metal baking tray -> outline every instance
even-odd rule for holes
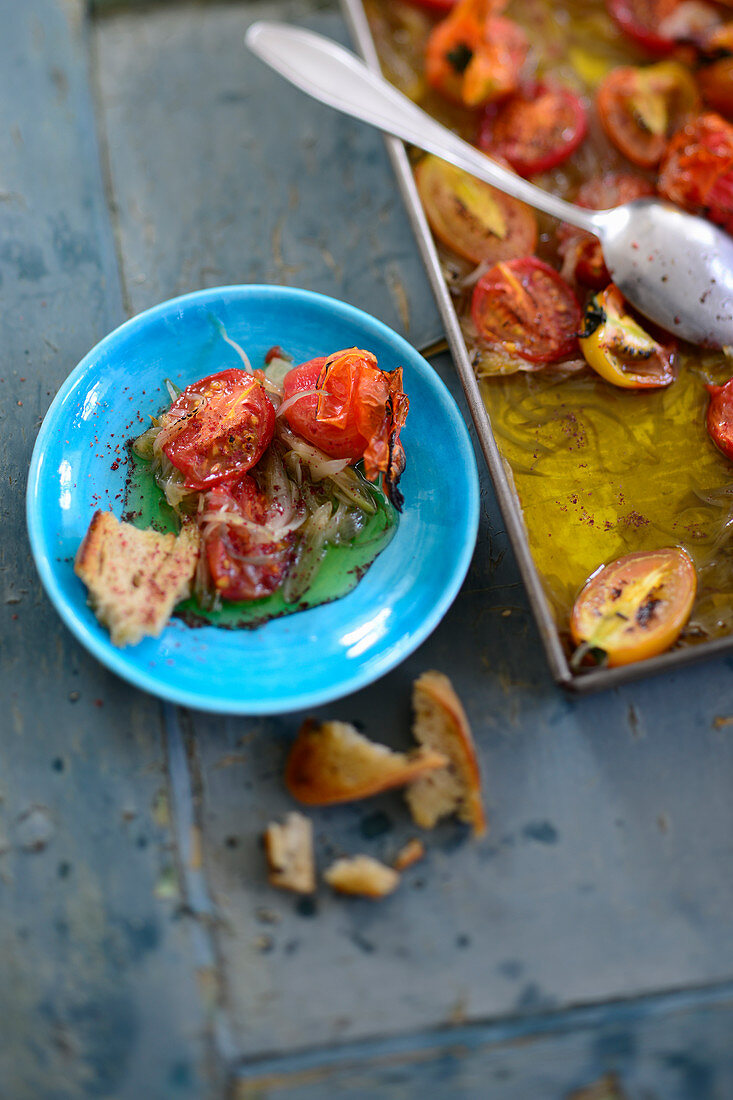
[[[480,444],[491,475],[497,499],[528,595],[553,677],[558,684],[570,691],[583,694],[612,688],[620,684],[677,668],[733,649],[733,635],[675,649],[659,656],[618,668],[590,670],[576,673],[571,669],[559,636],[558,629],[530,550],[520,502],[504,465],[468,354],[455,309],[441,271],[438,254],[420,201],[404,142],[392,137],[385,137],[385,142],[438,306],[445,326],[445,333],[473,419]],[[380,64],[368,21],[361,0],[341,0],[341,5],[357,50],[370,68],[380,72]]]

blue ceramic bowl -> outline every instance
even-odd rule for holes
[[[304,290],[269,286],[234,286],[200,291],[164,303],[128,321],[93,348],[66,380],[46,415],[35,446],[29,474],[27,516],[31,547],[45,589],[69,629],[103,664],[138,687],[173,702],[209,711],[237,714],[270,714],[315,706],[357,690],[393,668],[426,638],[449,608],[465,576],[476,540],[479,496],[475,457],[465,424],[453,400],[430,366],[406,341],[376,319],[344,303]],[[338,601],[278,619],[252,630],[226,630],[208,626],[192,628],[173,618],[159,639],[147,639],[132,648],[116,649],[87,605],[85,588],[73,573],[73,557],[96,508],[112,509],[119,518],[123,510],[126,471],[124,446],[165,403],[161,381],[168,376],[182,386],[223,368],[240,365],[236,353],[222,342],[216,321],[245,349],[256,367],[270,346],[280,344],[300,362],[354,344],[373,351],[384,370],[402,366],[411,409],[402,435],[408,463],[401,484],[406,502],[396,535],[353,591]]]

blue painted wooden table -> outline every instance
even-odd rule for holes
[[[57,387],[87,349],[128,314],[190,288],[242,281],[279,282],[323,291],[360,305],[423,346],[440,334],[440,325],[379,136],[305,99],[243,52],[242,34],[254,15],[275,15],[347,40],[339,12],[308,0],[122,8],[90,15],[82,0],[0,0],[0,562],[0,1023],[0,1100],[70,1100],[79,1096],[136,1100],[220,1096],[315,1100],[330,1096],[520,1100],[729,1100],[733,1095],[733,875],[733,687],[727,658],[587,699],[568,699],[552,684],[485,472],[480,539],[466,583],[442,625],[405,664],[369,688],[315,714],[359,720],[369,734],[396,746],[408,743],[410,682],[427,667],[447,671],[465,702],[479,745],[491,830],[480,843],[449,822],[427,837],[428,854],[392,898],[378,905],[320,894],[312,907],[268,887],[259,838],[265,823],[292,807],[280,780],[287,747],[303,716],[223,719],[163,706],[104,672],[68,635],[41,591],[24,536],[23,492],[34,435]],[[399,795],[314,813],[319,859],[354,850],[389,857],[413,830]],[[433,363],[458,400],[462,400],[449,358]]]

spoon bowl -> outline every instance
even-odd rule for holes
[[[606,211],[592,211],[570,204],[514,174],[437,122],[353,54],[325,37],[308,30],[260,20],[250,27],[244,39],[250,50],[297,87],[324,103],[436,155],[519,200],[595,235],[600,240],[608,270],[626,299],[644,315],[681,339],[711,347],[733,347],[733,238],[715,225],[658,199],[640,199]]]
[[[622,293],[639,311],[674,335],[696,344],[719,347],[730,346],[733,339],[733,238],[704,219],[692,216],[669,203],[645,197],[593,215],[609,272]]]

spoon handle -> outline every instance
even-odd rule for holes
[[[304,29],[267,21],[257,21],[247,30],[245,41],[250,50],[271,67],[303,91],[328,105],[436,155],[533,207],[590,232],[598,233],[592,212],[568,203],[528,182],[505,168],[437,122],[379,75],[369,70],[360,59],[326,37]]]

